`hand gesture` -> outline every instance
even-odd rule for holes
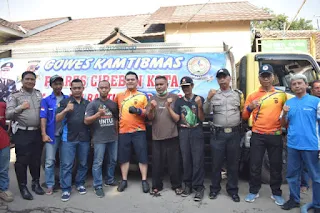
[[[249,108],[252,110],[258,107],[259,105],[259,100],[255,100],[253,101],[249,104]]]
[[[150,107],[151,109],[155,109],[157,106],[157,102],[154,100],[153,99],[150,103]]]
[[[52,139],[47,135],[43,135],[42,137],[42,141],[45,143],[50,142],[52,142]]]
[[[289,106],[285,105],[284,104],[283,109],[284,114],[287,114],[289,112],[290,108]]]
[[[31,108],[30,107],[30,106],[29,102],[25,101],[24,101],[21,106],[21,107],[23,110]]]
[[[214,89],[210,89],[210,90],[207,97],[208,100],[211,100],[214,95],[216,94],[216,90]]]
[[[98,110],[99,117],[100,116],[104,116],[105,114],[105,109],[104,108],[100,106]]]
[[[173,101],[173,99],[171,98],[167,98],[167,100],[165,104],[167,105],[165,106],[169,108],[171,105]]]
[[[66,107],[67,112],[73,111],[74,107],[74,105],[70,100]]]
[[[196,104],[197,102],[198,107],[202,107],[202,101],[200,97],[201,96],[197,96],[195,99]]]

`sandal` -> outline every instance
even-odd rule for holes
[[[177,188],[174,190],[176,195],[181,195],[183,193],[183,189],[181,188]]]
[[[154,197],[160,197],[161,195],[158,189],[152,189],[154,190],[150,191],[150,195],[152,195]]]

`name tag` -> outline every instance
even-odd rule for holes
[[[53,110],[53,108],[48,108],[48,110]]]

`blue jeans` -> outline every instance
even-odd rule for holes
[[[306,187],[309,188],[309,178],[310,180],[308,173],[308,171],[305,165],[304,164],[301,172],[301,182],[300,186],[302,187]]]
[[[111,184],[115,181],[114,176],[115,169],[117,161],[118,142],[116,141],[112,142],[100,144],[94,144],[94,160],[92,169],[93,179],[93,184],[94,188],[103,186],[102,185],[102,167],[105,154],[106,149],[107,151],[107,156],[108,164],[106,164],[106,175],[105,180],[106,184]]]
[[[62,191],[64,192],[66,191],[71,192],[72,180],[72,169],[74,165],[75,157],[77,157],[77,161],[78,165],[77,174],[75,180],[76,187],[83,186],[85,182],[88,168],[87,159],[88,161],[88,156],[90,148],[90,142],[62,142],[61,147],[61,166],[60,183]]]
[[[0,191],[7,191],[9,186],[9,175],[8,175],[10,159],[10,146],[9,146],[2,149],[0,149]]]
[[[55,184],[55,171],[56,153],[57,149],[60,148],[61,141],[61,137],[60,136],[56,136],[55,139],[55,143],[47,143],[45,144],[46,148],[46,152],[45,169],[45,178],[46,184],[48,188],[53,188]]]
[[[290,191],[290,198],[296,202],[300,203],[300,185],[299,178],[300,180],[301,171],[304,165],[305,165],[308,170],[309,175],[312,181],[313,197],[313,206],[316,208],[320,208],[320,162],[318,156],[318,151],[311,151],[299,150],[293,149],[288,147],[288,154],[287,175],[287,179]]]

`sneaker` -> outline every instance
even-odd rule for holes
[[[192,192],[192,191],[191,187],[186,186],[183,190],[182,194],[181,195],[182,197],[186,197],[190,195]]]
[[[98,187],[94,189],[94,191],[97,197],[100,198],[104,197],[105,195],[102,187]]]
[[[250,193],[245,197],[245,201],[248,202],[250,202],[251,203],[255,201],[255,199],[259,197],[259,194],[254,194]]]
[[[148,182],[146,180],[142,180],[142,189],[144,193],[148,193],[150,191],[150,187]]]
[[[53,193],[53,188],[52,187],[48,187],[46,191],[46,195],[52,195]]]
[[[77,189],[80,195],[83,195],[87,193],[86,188],[84,186],[81,186],[77,187]]]
[[[202,200],[204,195],[204,188],[200,189],[202,190],[196,191],[194,198],[195,199],[193,200],[198,202]]]
[[[272,194],[271,199],[275,201],[275,205],[276,204],[280,206],[284,205],[285,201],[282,196],[273,195]]]
[[[14,200],[14,196],[13,196],[12,192],[11,192],[7,190],[8,191],[0,191],[0,198],[5,201],[8,202],[12,202]]]
[[[115,181],[111,183],[110,184],[105,182],[104,185],[104,186],[108,187],[106,186],[118,186],[118,183]]]
[[[300,207],[300,203],[295,202],[294,200],[290,198],[287,202],[282,205],[281,208],[284,210],[291,210],[291,209]]]
[[[64,192],[63,192],[61,197],[61,201],[65,202],[69,200],[70,198],[70,192],[66,191]]]
[[[120,181],[118,186],[117,189],[118,192],[123,192],[127,187],[127,180],[124,180]]]

